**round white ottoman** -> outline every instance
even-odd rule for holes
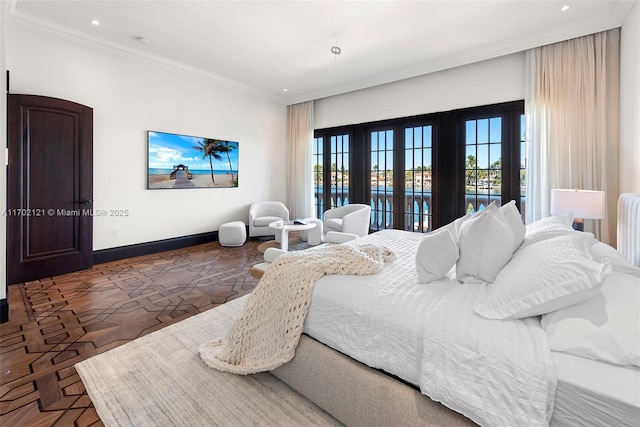
[[[218,236],[219,241],[222,246],[241,246],[245,243],[246,239],[246,225],[241,221],[235,221],[222,224],[219,229]]]

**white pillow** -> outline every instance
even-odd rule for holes
[[[493,282],[499,272],[509,260],[513,252],[514,244],[513,232],[499,209],[492,204],[479,213],[475,214],[462,224],[458,243],[460,251],[460,255],[456,267],[456,275],[459,280],[466,283],[473,282]]]
[[[602,242],[597,242],[592,248],[592,252],[594,260],[601,261],[606,258],[611,262],[613,271],[632,275],[640,278],[640,268],[633,265],[623,254],[612,247]]]
[[[462,224],[472,216],[471,214],[467,214],[462,217],[458,218],[450,223],[440,228],[444,229],[448,229],[450,232],[455,241],[457,242],[459,238],[460,231]]]
[[[283,251],[282,249],[276,248],[271,247],[266,249],[263,256],[265,262],[269,262],[270,263],[272,262],[281,255],[287,253],[287,251]]]
[[[565,216],[551,216],[540,219],[531,223],[526,226],[526,234],[535,233],[540,231],[559,230],[572,230],[573,217],[567,215]]]
[[[328,243],[334,243],[338,244],[345,243],[349,241],[357,239],[360,236],[354,235],[356,234],[334,231],[328,231],[325,236],[325,241]]]
[[[442,228],[430,233],[426,234],[419,243],[416,255],[416,270],[419,283],[428,283],[443,278],[455,264],[458,259],[459,253],[457,244],[449,229]]]
[[[597,293],[603,281],[611,272],[611,265],[607,259],[600,263],[590,259],[590,248],[596,241],[592,235],[584,233],[577,235],[561,236],[539,242],[528,247],[519,249],[511,261],[500,271],[493,284],[488,286],[486,299],[473,308],[479,314],[486,318],[492,319],[523,318],[548,313],[584,301]]]
[[[620,365],[634,365],[640,367],[640,278],[614,271],[605,281],[600,291],[590,299],[563,309],[544,315],[541,322],[548,335],[551,350],[565,352],[592,359],[601,360]]]
[[[564,235],[575,234],[582,233],[572,229],[573,218],[570,216],[551,216],[533,222],[527,225],[525,236],[520,248],[521,249],[535,243],[548,239]]]
[[[521,214],[517,208],[514,200],[512,200],[499,208],[503,214],[507,222],[511,228],[514,234],[514,251],[517,250],[523,241],[525,236],[526,228],[522,220]]]

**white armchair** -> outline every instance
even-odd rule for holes
[[[324,229],[325,233],[334,231],[353,234],[361,237],[365,236],[369,233],[371,208],[369,205],[361,204],[350,204],[344,206],[331,209],[324,212]]]
[[[273,230],[269,228],[269,224],[275,221],[281,220],[285,221],[289,221],[289,212],[287,208],[283,203],[274,201],[264,201],[260,202],[255,202],[250,206],[249,215],[249,237],[269,236],[275,234]]]

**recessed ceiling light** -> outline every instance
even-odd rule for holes
[[[560,10],[563,12],[564,12],[570,9],[570,6],[569,5],[566,5],[562,6]]]
[[[289,90],[285,88],[284,87],[283,91],[286,92]]]
[[[91,24],[95,26],[101,25],[100,24],[100,22],[96,19],[94,19],[90,21]]]

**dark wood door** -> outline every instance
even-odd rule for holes
[[[93,109],[65,100],[39,96],[10,94],[8,103],[9,123],[9,149],[7,217],[7,283],[17,283],[88,268],[92,266],[92,181]]]

